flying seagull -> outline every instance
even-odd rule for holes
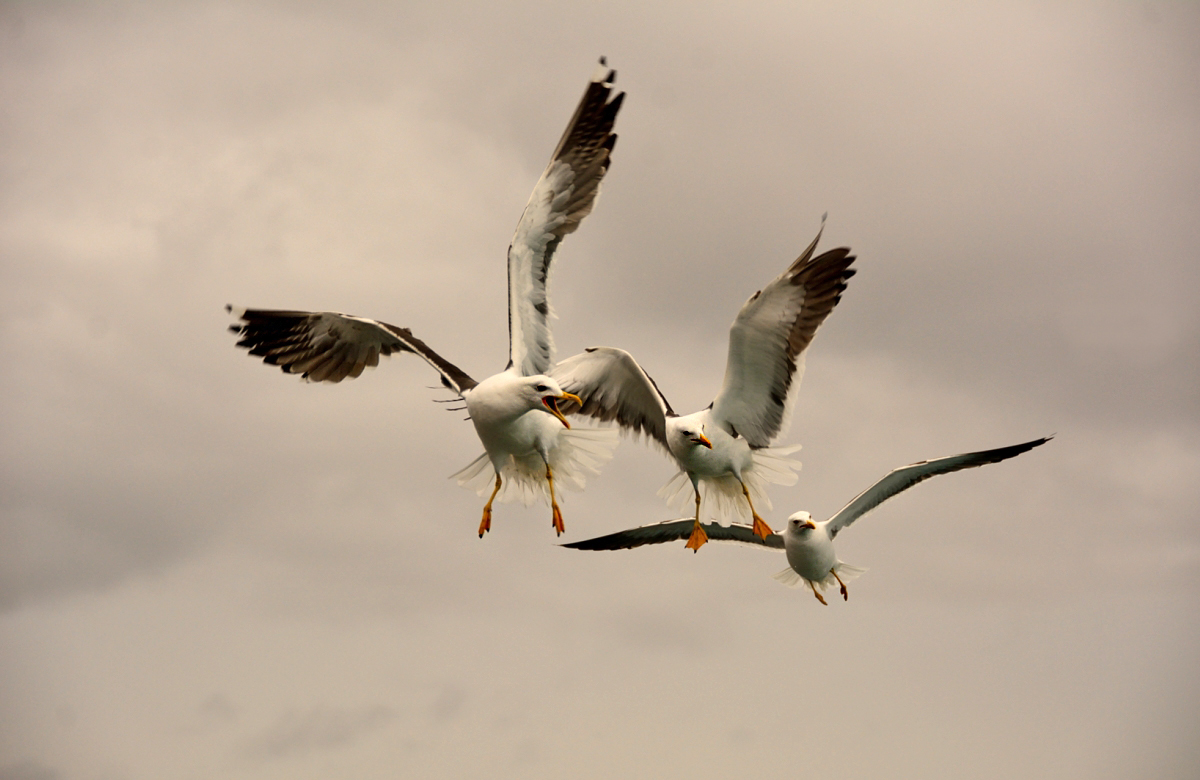
[[[483,494],[492,488],[482,513],[479,536],[490,530],[493,502],[507,484],[527,500],[538,494],[550,500],[553,527],[559,535],[565,529],[555,494],[556,479],[581,490],[588,474],[610,458],[619,438],[615,432],[601,429],[573,430],[558,405],[563,401],[579,402],[547,374],[553,362],[553,344],[548,323],[547,279],[555,250],[592,210],[617,137],[612,130],[625,93],[612,93],[616,73],[601,58],[580,102],[524,210],[508,249],[509,359],[506,370],[478,382],[430,348],[407,329],[379,321],[339,313],[226,308],[242,321],[229,327],[241,337],[237,344],[270,364],[314,382],[335,382],[359,376],[365,368],[378,365],[379,356],[408,351],[424,358],[441,376],[441,382],[463,401],[486,452],[457,474],[460,484]]]
[[[774,576],[776,580],[793,587],[806,583],[822,605],[827,603],[821,592],[836,582],[845,601],[849,599],[846,582],[866,571],[841,562],[836,555],[832,541],[840,531],[890,498],[933,476],[1004,461],[1046,443],[1052,436],[1010,446],[918,462],[894,470],[857,496],[832,517],[822,522],[815,522],[806,510],[791,515],[782,534],[771,534],[764,538],[757,535],[751,526],[743,524],[722,525],[714,523],[703,525],[712,540],[745,543],[761,547],[785,550],[789,566]],[[674,541],[689,537],[693,520],[685,518],[636,528],[562,546],[585,550],[616,550]]]
[[[787,457],[800,447],[767,449],[788,426],[803,373],[806,352],[819,326],[835,307],[855,270],[849,267],[856,258],[844,246],[813,257],[824,226],[824,217],[816,238],[788,268],[743,305],[731,327],[724,384],[709,408],[679,417],[649,375],[626,350],[596,346],[561,362],[551,373],[565,390],[582,398],[581,413],[605,421],[615,420],[622,429],[649,436],[671,454],[681,471],[658,493],[680,509],[686,504],[689,484],[694,495],[695,512],[687,547],[697,551],[708,539],[700,514],[702,483],[717,519],[740,517],[748,505],[755,534],[764,539],[773,532],[753,507],[755,502],[770,507],[763,483],[794,484],[800,463]]]

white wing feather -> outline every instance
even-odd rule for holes
[[[546,169],[535,186],[516,228],[508,253],[510,354],[509,366],[524,376],[547,373],[553,362],[553,343],[548,322],[550,314],[547,285],[551,261],[558,244],[567,234],[574,232],[593,207],[599,192],[599,186],[608,168],[616,136],[612,131],[624,94],[612,95],[612,83],[616,73],[601,60],[601,66],[592,78]]]
[[[855,259],[848,248],[837,248],[812,259],[820,232],[803,254],[781,275],[749,299],[740,311],[731,327],[727,365],[723,386],[712,405],[713,418],[729,432],[740,434],[754,447],[767,447],[787,427],[803,373],[805,353],[820,325],[837,304],[848,280],[855,272],[850,266]]]

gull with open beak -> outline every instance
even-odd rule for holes
[[[230,328],[241,337],[237,345],[288,373],[300,374],[312,382],[334,382],[359,377],[365,368],[378,365],[379,356],[405,351],[420,356],[440,373],[442,384],[463,401],[486,452],[457,474],[459,484],[489,496],[478,528],[481,537],[491,528],[492,504],[507,485],[528,504],[535,496],[547,497],[552,509],[552,525],[559,535],[565,529],[555,494],[555,481],[582,490],[588,473],[596,474],[620,440],[616,431],[601,429],[571,429],[559,405],[562,401],[579,405],[579,397],[565,391],[547,374],[553,363],[547,284],[552,257],[564,237],[575,230],[593,208],[617,137],[612,129],[624,95],[613,91],[614,73],[602,59],[525,208],[508,249],[509,362],[506,370],[478,382],[417,339],[408,329],[342,313],[226,308],[241,320]]]

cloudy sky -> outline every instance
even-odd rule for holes
[[[1179,2],[756,4],[475,3],[4,3],[0,8],[0,355],[5,387],[0,446],[0,780],[108,780],[505,777],[1190,778],[1200,760],[1200,306],[1200,6]],[[772,523],[801,508],[825,517],[895,465],[1057,433],[1055,441],[1011,462],[937,479],[906,494],[838,538],[840,557],[871,570],[829,607],[771,580],[782,555],[721,545],[590,554],[555,547],[547,508],[499,504],[491,535],[475,538],[482,500],[445,479],[480,451],[471,425],[434,403],[436,376],[420,360],[396,356],[357,381],[317,387],[263,366],[234,348],[223,305],[339,310],[403,324],[477,378],[505,366],[505,246],[526,199],[601,53],[627,92],[614,163],[596,210],[559,250],[552,289],[560,356],[600,343],[631,349],[679,410],[707,405],[721,380],[728,325],[743,300],[793,260],[829,212],[824,246],[851,245],[860,271],[813,346],[789,443],[803,443],[800,483],[773,491]],[[674,516],[654,494],[674,471],[659,453],[626,441],[602,476],[563,504],[570,541]]]

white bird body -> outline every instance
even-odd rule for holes
[[[793,587],[803,583],[808,585],[819,600],[826,604],[821,592],[837,583],[844,597],[848,598],[844,585],[866,570],[846,564],[837,558],[830,530],[830,520],[814,522],[809,512],[799,511],[790,516],[781,535],[789,567],[775,575],[776,580]]]
[[[834,546],[834,540],[839,532],[892,497],[934,476],[1007,460],[1044,444],[1052,437],[1046,437],[1016,445],[923,461],[893,470],[857,496],[828,520],[815,522],[808,511],[799,511],[791,515],[783,532],[762,537],[748,524],[721,525],[714,523],[704,525],[707,536],[714,541],[735,542],[763,548],[784,550],[789,567],[775,575],[775,579],[789,586],[808,585],[817,599],[826,604],[821,592],[837,583],[844,599],[848,599],[846,584],[866,570],[839,561]],[[629,529],[604,536],[564,545],[571,548],[589,550],[619,550],[686,539],[692,533],[693,519],[683,519]]]
[[[616,431],[572,431],[556,402],[580,400],[546,375],[553,363],[547,283],[553,255],[564,236],[575,231],[594,206],[616,139],[613,127],[624,96],[611,88],[615,74],[602,59],[521,215],[508,249],[509,357],[507,369],[479,382],[432,350],[407,329],[374,320],[333,312],[240,309],[236,313],[242,322],[230,328],[241,336],[238,345],[289,373],[298,373],[311,382],[335,382],[360,376],[367,367],[378,366],[379,356],[405,351],[419,355],[441,374],[442,383],[463,400],[486,452],[457,474],[460,484],[473,489],[495,485],[483,511],[480,536],[490,529],[492,501],[511,498],[504,479],[507,475],[527,504],[533,495],[547,496],[552,507],[554,528],[560,535],[564,528],[554,492],[555,476],[582,490],[586,473],[595,473],[618,443]]]
[[[490,377],[463,394],[471,420],[486,452],[454,476],[460,484],[484,496],[492,486],[496,475],[502,477],[503,487],[498,497],[502,501],[519,498],[528,505],[535,497],[549,498],[551,482],[545,478],[547,465],[555,483],[563,482],[574,489],[583,489],[587,474],[598,474],[600,465],[609,460],[618,441],[618,433],[610,429],[570,429],[564,421],[548,412],[544,397],[557,400],[565,395],[554,380],[544,375],[520,377],[512,369]]]

